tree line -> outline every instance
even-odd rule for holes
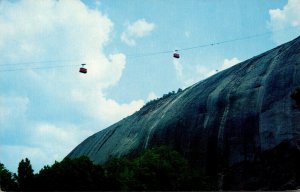
[[[22,159],[19,164],[17,174],[12,173],[6,169],[4,165],[0,163],[0,179],[1,189],[7,191],[75,191],[106,190],[110,191],[121,190],[195,190],[211,190],[216,188],[213,185],[209,184],[208,179],[202,175],[200,171],[190,167],[188,161],[179,153],[167,146],[162,146],[149,149],[134,157],[128,157],[114,158],[103,165],[95,165],[88,157],[84,156],[74,159],[66,158],[59,162],[56,161],[53,165],[44,166],[38,173],[34,174],[29,158]]]

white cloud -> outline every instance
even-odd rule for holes
[[[103,96],[99,95],[95,92],[93,96],[97,98],[98,99],[94,101],[96,102],[91,104],[87,106],[88,112],[92,115],[99,118],[104,122],[114,123],[114,122],[118,121],[127,116],[130,115],[141,108],[144,104],[144,100],[135,100],[129,103],[120,104],[116,102],[116,101],[112,99],[108,99]]]
[[[215,70],[211,70],[213,69],[207,67],[203,65],[197,65],[195,70],[198,75],[200,75],[200,76],[205,78],[210,76],[214,74],[215,74]]]
[[[100,7],[101,5],[101,1],[99,0],[95,0],[94,2],[97,7]]]
[[[108,43],[113,25],[109,18],[98,11],[89,9],[80,1],[61,1],[47,0],[43,1],[28,0],[12,3],[4,0],[1,7],[0,26],[1,30],[0,42],[4,42],[5,46],[0,49],[3,56],[2,61],[6,63],[46,60],[72,60],[71,64],[79,64],[84,61],[87,64],[88,74],[84,75],[78,73],[76,68],[74,73],[68,73],[59,74],[60,70],[52,72],[40,70],[25,72],[26,81],[34,85],[36,91],[46,91],[54,99],[71,100],[74,93],[79,92],[83,92],[85,97],[82,101],[82,108],[86,105],[92,105],[100,100],[110,103],[110,99],[108,99],[102,94],[103,90],[116,84],[120,79],[126,63],[126,58],[124,54],[120,53],[107,56],[102,52],[104,46]],[[129,28],[131,33],[140,37],[146,34],[153,26],[153,24],[147,24],[144,20],[140,20]],[[125,112],[128,108],[126,104],[120,105],[119,110],[123,112],[116,111],[116,118],[109,119],[119,119],[123,117],[119,114],[127,115]],[[102,113],[97,115],[105,114],[105,110],[111,115],[111,109],[105,109],[101,108]],[[135,27],[141,27],[141,29],[135,29]],[[15,44],[21,44],[17,48]],[[59,63],[59,65],[71,63]],[[77,97],[73,102],[77,102]],[[91,99],[88,95],[92,95]]]
[[[202,65],[196,65],[190,72],[189,78],[185,79],[184,82],[184,87],[186,87],[190,86],[195,83],[199,82],[199,81],[209,77],[215,74],[216,72],[216,70],[215,70],[210,67],[209,67]]]
[[[17,166],[20,160],[25,158],[29,158],[35,171],[38,172],[44,165],[48,165],[53,164],[55,160],[59,161],[63,159],[72,149],[87,137],[93,133],[91,130],[85,127],[77,127],[73,125],[67,124],[56,125],[47,123],[37,123],[35,124],[30,124],[26,131],[26,134],[22,135],[22,142],[18,144],[14,144],[8,145],[7,144],[1,145],[1,162],[7,165],[6,161],[9,162],[8,166],[9,170],[16,172],[17,170]],[[25,131],[19,130],[20,133],[24,133]]]
[[[268,23],[268,25],[271,29],[273,33],[273,37],[274,41],[278,44],[284,43],[285,42],[291,40],[296,37],[299,36],[300,30],[300,0],[288,0],[287,4],[281,9],[271,9],[269,10],[270,20]]]
[[[1,159],[1,163],[4,163],[6,167],[7,168],[12,172],[17,173],[18,164],[21,160],[22,159],[29,158],[35,172],[38,172],[42,166],[40,163],[43,160],[48,158],[48,161],[52,158],[48,156],[43,152],[41,148],[21,145],[1,145],[1,155],[2,155]],[[53,161],[52,160],[51,164],[55,162]],[[5,163],[9,161],[9,164]],[[38,166],[34,166],[37,165],[38,163]]]
[[[116,85],[120,79],[126,64],[126,56],[121,53],[106,55],[102,50],[109,42],[113,24],[109,18],[97,10],[90,9],[80,1],[66,1],[46,0],[40,1],[32,0],[10,1],[2,0],[0,4],[0,45],[1,59],[0,64],[60,60],[56,63],[38,63],[34,65],[43,66],[79,64],[77,68],[69,67],[50,70],[27,70],[19,73],[1,74],[1,84],[0,91],[2,95],[0,103],[0,118],[1,130],[10,129],[10,135],[2,135],[5,140],[5,145],[0,140],[1,152],[4,146],[13,156],[19,158],[20,153],[23,149],[36,158],[37,163],[40,155],[42,165],[44,160],[53,161],[64,156],[84,137],[101,129],[105,125],[111,124],[123,118],[137,110],[145,103],[141,99],[121,104],[116,101],[106,97],[104,93],[106,88]],[[151,24],[144,26],[140,24],[143,30],[130,29],[131,33],[138,37],[145,35],[151,31]],[[78,70],[82,62],[87,63],[88,74],[80,74]],[[25,119],[23,123],[14,124],[21,118]],[[32,67],[30,64],[21,66],[21,68]],[[15,97],[9,98],[9,93],[14,93]],[[6,157],[4,164],[11,163]],[[14,145],[9,144],[10,140],[14,140]],[[26,138],[32,133],[31,140]],[[91,122],[95,123],[91,126],[87,126]],[[12,132],[20,129],[22,132]],[[7,70],[14,66],[7,66]],[[86,130],[82,132],[79,127]],[[76,126],[71,124],[77,122]],[[5,157],[1,155],[0,160]],[[0,133],[8,134],[2,131]]]
[[[136,100],[129,103],[121,104],[120,104],[115,101],[111,99],[107,99],[103,98],[100,102],[100,106],[101,105],[103,106],[99,108],[99,113],[103,119],[103,120],[113,122],[115,122],[129,115],[130,115],[138,110],[145,104],[143,100]]]
[[[47,123],[37,123],[32,130],[30,137],[28,138],[28,142],[31,146],[41,148],[43,152],[47,155],[51,157],[51,161],[56,160],[60,160],[64,157],[85,138],[93,133],[91,130],[83,127],[76,127],[75,125],[67,124],[56,125]],[[51,162],[46,162],[49,163]]]
[[[147,101],[150,101],[158,98],[158,96],[153,92],[151,92],[148,94]]]
[[[229,59],[226,58],[223,63],[221,67],[221,70],[224,70],[233,66],[241,62],[238,58],[234,57],[235,58]]]
[[[173,59],[173,63],[176,73],[176,75],[178,79],[182,79],[183,77],[183,67],[179,60],[177,59]]]
[[[191,66],[187,67],[184,71],[184,68],[180,61],[176,60],[173,61],[174,67],[176,74],[178,80],[182,82],[183,86],[183,88],[190,86],[195,83],[199,81],[209,77],[215,74],[219,71],[224,70],[233,66],[236,64],[242,62],[237,58],[235,57],[231,59],[225,59],[220,67],[216,69],[214,69],[205,65],[199,65]]]
[[[130,46],[134,46],[136,43],[135,39],[143,37],[147,35],[152,31],[154,30],[156,24],[147,22],[145,19],[140,19],[131,24],[127,24],[126,26],[127,26],[126,30],[121,34],[121,40],[125,43]]]
[[[13,97],[8,97],[0,96],[0,130],[3,131],[2,128],[3,130],[6,126],[3,125],[15,120],[16,119],[23,119],[27,110],[29,102],[29,99],[26,97],[17,97],[11,96]]]
[[[177,79],[182,82],[183,88],[185,88],[192,85],[193,84],[210,76],[216,73],[216,71],[204,65],[186,66],[184,69],[184,67],[180,60],[176,59],[173,59],[173,63],[176,74]]]

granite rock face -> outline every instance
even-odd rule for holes
[[[144,149],[163,144],[170,145],[179,151],[195,165],[201,167],[208,172],[219,172],[225,167],[229,167],[243,161],[254,161],[264,151],[274,148],[283,141],[292,143],[299,148],[300,140],[300,109],[294,106],[296,102],[291,97],[291,92],[300,86],[300,36],[294,40],[240,63],[209,78],[199,82],[184,90],[176,93],[166,95],[158,100],[148,103],[136,113],[89,137],[74,149],[68,156],[73,157],[84,155],[88,156],[96,163],[104,163],[112,157],[117,157],[139,152]]]

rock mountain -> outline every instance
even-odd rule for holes
[[[72,158],[86,155],[96,163],[103,163],[113,157],[118,157],[138,153],[143,150],[158,145],[170,145],[181,153],[194,165],[203,168],[204,172],[219,175],[226,169],[237,165],[242,162],[255,162],[261,158],[262,153],[272,150],[284,142],[288,142],[298,153],[300,142],[300,110],[296,100],[290,96],[300,85],[300,36],[294,40],[240,63],[226,70],[220,72],[181,91],[164,95],[162,98],[149,102],[136,113],[89,137],[76,147],[68,156]]]

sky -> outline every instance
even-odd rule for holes
[[[52,165],[55,160],[60,161],[75,147],[87,137],[113,124],[138,110],[147,102],[179,88],[183,89],[220,71],[293,39],[300,35],[300,0],[253,0],[249,1],[239,0],[116,0],[60,0],[0,0],[0,160],[11,172],[17,172],[18,163],[27,156],[30,160],[36,173],[45,165]],[[86,63],[87,74],[78,73],[81,63]],[[180,59],[171,58],[173,50],[179,50]],[[242,39],[221,44],[201,47],[201,46],[236,39]]]

